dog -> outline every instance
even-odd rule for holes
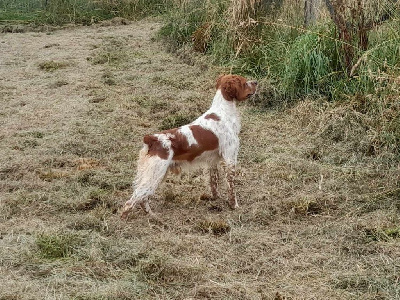
[[[240,116],[236,106],[237,102],[244,101],[256,93],[257,81],[249,81],[244,77],[236,75],[223,75],[218,78],[216,85],[217,90],[210,109],[190,124],[158,133],[144,136],[143,141],[144,145],[140,151],[137,166],[137,174],[133,184],[134,190],[132,197],[125,204],[122,211],[121,218],[125,219],[133,208],[138,204],[148,213],[152,213],[149,203],[149,197],[153,195],[165,176],[168,170],[178,175],[182,169],[203,166],[209,166],[211,191],[213,200],[219,198],[218,191],[218,164],[222,161],[226,168],[226,176],[228,184],[228,205],[233,209],[237,208],[238,204],[234,188],[235,169],[239,147]]]

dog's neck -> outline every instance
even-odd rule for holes
[[[236,112],[237,111],[236,106],[236,102],[235,100],[229,101],[224,98],[220,89],[218,89],[213,99],[211,107],[222,111],[232,112]]]
[[[232,127],[237,134],[240,130],[240,116],[236,106],[236,102],[235,100],[231,101],[226,100],[223,96],[221,90],[219,89],[216,93],[212,102],[211,106],[210,111],[214,112],[227,122],[232,124]]]

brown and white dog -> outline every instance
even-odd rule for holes
[[[233,209],[238,207],[234,186],[235,169],[239,147],[240,116],[236,107],[236,102],[245,100],[255,93],[257,85],[257,81],[249,81],[239,75],[225,75],[218,78],[216,86],[217,91],[215,95],[210,109],[197,119],[188,125],[164,131],[160,133],[145,136],[143,140],[144,144],[139,154],[137,165],[137,174],[133,185],[134,189],[132,197],[125,203],[121,217],[126,218],[130,211],[139,203],[147,213],[151,213],[148,198],[155,193],[156,189],[165,176],[168,170],[176,174],[180,172],[182,168],[191,168],[204,165],[208,166],[210,170],[210,179],[212,198],[218,198],[218,170],[217,166],[220,161],[224,162],[227,171],[228,193],[229,206]]]

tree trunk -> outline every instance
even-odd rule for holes
[[[351,24],[348,22],[346,22],[344,11],[344,7],[343,0],[337,0],[333,3],[329,0],[325,0],[325,2],[332,20],[335,24],[336,28],[338,32],[339,38],[342,42],[342,49],[344,61],[348,76],[350,74],[352,69],[354,56],[353,37],[353,32]]]
[[[305,0],[304,11],[304,26],[306,27],[315,23],[318,17],[319,12],[320,0]]]

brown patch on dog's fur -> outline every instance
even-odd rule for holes
[[[167,139],[171,141],[171,148],[174,154],[172,160],[179,161],[183,160],[192,161],[206,151],[211,151],[217,149],[219,145],[218,139],[212,131],[205,129],[198,125],[192,125],[188,127],[192,130],[193,136],[197,142],[197,144],[189,146],[186,136],[180,133],[178,128],[167,130],[160,133],[169,135]],[[163,159],[168,159],[169,149],[163,147],[162,142],[161,143],[155,135],[146,135],[142,141],[149,146],[148,155],[152,156],[156,155]]]
[[[172,143],[172,148],[174,152],[173,160],[182,160],[193,161],[196,157],[201,155],[204,151],[211,151],[217,149],[219,144],[218,139],[212,131],[205,129],[198,125],[192,125],[188,127],[192,130],[193,136],[198,143],[195,145],[188,146],[188,143],[185,137],[185,142],[183,143],[178,139],[171,139]]]
[[[167,159],[168,157],[168,149],[164,148],[162,144],[155,135],[147,135],[143,137],[143,142],[148,145],[149,150],[148,151],[148,155],[150,156],[154,156],[156,155],[163,159]]]
[[[214,113],[210,113],[212,114],[207,114],[205,117],[205,119],[211,119],[215,121],[220,121],[220,117],[216,114]]]

